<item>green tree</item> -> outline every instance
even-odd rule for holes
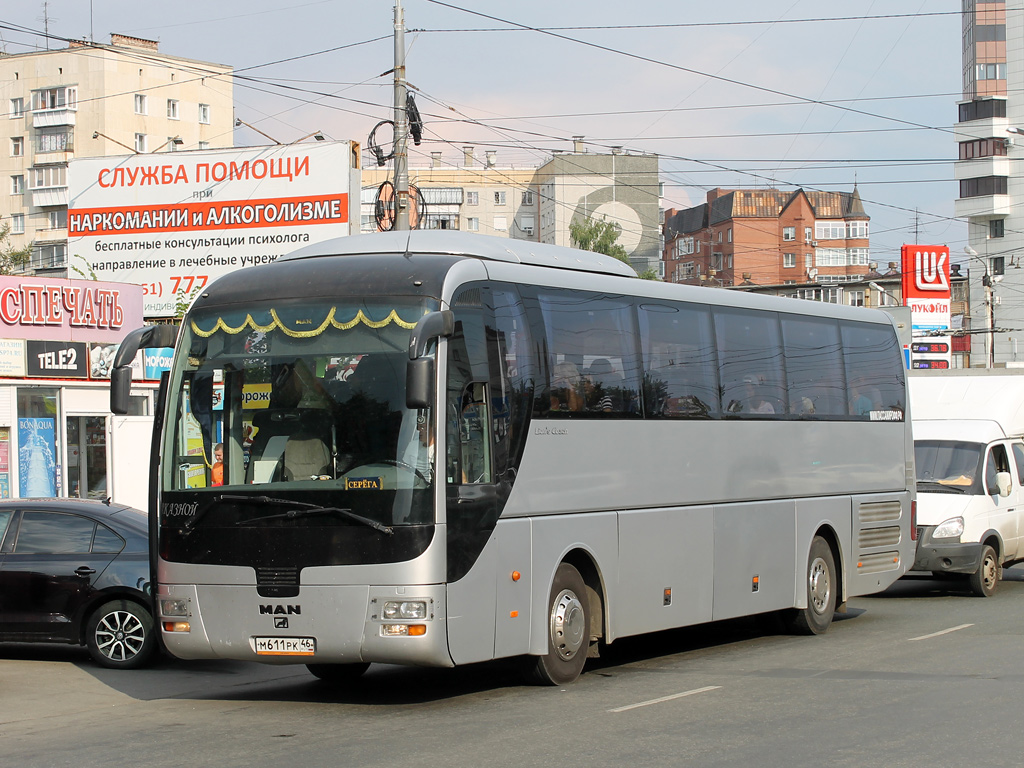
[[[10,275],[23,268],[29,262],[31,250],[29,246],[17,250],[10,242],[10,224],[6,222],[0,224],[0,275]]]
[[[573,245],[578,248],[608,255],[632,266],[624,247],[616,242],[621,234],[623,228],[616,222],[610,222],[603,218],[599,220],[589,217],[585,219],[577,218],[572,220],[569,225],[570,239]],[[638,275],[641,279],[658,280],[658,273],[652,269],[648,269]]]

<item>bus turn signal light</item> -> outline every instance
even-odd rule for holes
[[[190,626],[189,622],[163,622],[163,628],[165,632],[190,632]]]

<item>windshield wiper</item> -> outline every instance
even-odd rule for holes
[[[259,504],[266,504],[293,507],[286,511],[269,515],[253,517],[237,521],[234,525],[240,525],[267,520],[280,519],[294,519],[321,514],[336,514],[372,528],[383,533],[390,535],[394,535],[394,528],[355,513],[351,509],[318,505],[299,501],[262,496],[246,496],[227,494],[221,494],[215,500],[228,500]]]
[[[945,493],[949,493],[962,494],[967,493],[967,489],[963,487],[949,485],[936,481],[917,481],[917,489],[926,489],[930,491],[935,491]]]

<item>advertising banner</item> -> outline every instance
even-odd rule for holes
[[[55,418],[18,418],[19,470],[19,498],[43,498],[57,496],[56,473],[56,451]]]
[[[141,286],[76,279],[0,276],[0,338],[119,343],[130,330],[143,325],[142,301],[144,292]]]
[[[145,317],[174,317],[179,304],[186,304],[215,278],[237,269],[272,262],[282,255],[314,243],[358,232],[360,192],[357,146],[345,141],[325,143],[76,159],[69,166],[69,253],[76,264],[80,258],[98,279],[143,285]]]
[[[949,250],[947,246],[903,245],[901,250],[902,262],[902,291],[905,306],[910,307],[913,339],[911,345],[911,367],[917,369],[946,369],[950,367],[951,357],[951,336],[933,333],[950,330],[951,300]]]

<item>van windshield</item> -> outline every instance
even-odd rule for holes
[[[915,459],[918,485],[923,490],[939,490],[943,487],[969,494],[983,494],[980,470],[985,451],[985,445],[978,443],[967,443],[954,441],[922,440],[915,442]]]

